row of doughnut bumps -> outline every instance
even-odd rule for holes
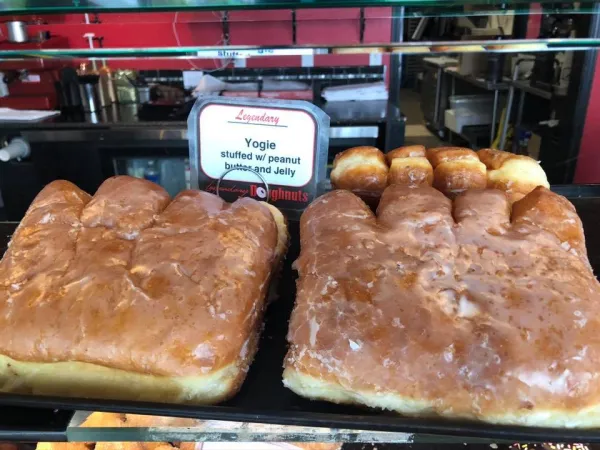
[[[427,149],[419,144],[397,148],[385,154],[376,148],[366,146],[350,148],[336,155],[331,174],[331,181],[334,188],[349,190],[363,197],[379,197],[386,187],[393,184],[416,185],[426,184],[432,186],[452,199],[465,190],[491,188],[505,191],[512,203],[519,200],[538,186],[550,187],[546,175],[538,162],[530,157],[492,149],[483,149],[476,152],[468,148],[456,147],[442,147]]]

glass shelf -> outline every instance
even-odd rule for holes
[[[87,442],[108,441],[159,441],[170,442],[179,441],[183,442],[216,441],[273,442],[358,442],[371,443],[375,442],[396,443],[405,443],[412,442],[412,433],[399,433],[311,427],[219,421],[205,421],[190,419],[161,418],[152,426],[148,425],[144,426],[144,421],[152,420],[151,416],[134,416],[133,426],[125,423],[116,427],[105,426],[85,427],[80,426],[76,423],[85,417],[90,413],[78,412],[74,417],[74,422],[67,427],[67,437],[69,441]]]
[[[554,4],[549,4],[542,7],[531,8],[528,3],[520,3],[512,4],[508,3],[496,4],[492,2],[480,5],[475,9],[463,8],[468,4],[468,0],[463,4],[457,4],[452,0],[444,3],[427,2],[417,4],[405,9],[376,6],[369,8],[368,13],[365,17],[366,21],[378,19],[445,17],[476,17],[526,15],[530,16],[543,15],[591,15],[600,13],[600,9],[595,7],[593,3],[574,3],[570,6],[564,6],[558,7]],[[185,11],[177,16],[177,24],[208,23],[220,23],[223,19],[223,12],[216,5],[211,11]],[[232,23],[254,23],[258,24],[284,20],[292,21],[291,13],[285,20],[281,15],[271,16],[267,14],[263,16],[258,10],[258,14],[231,13],[227,20]],[[148,14],[136,17],[132,22],[127,16],[120,17],[121,23],[173,23],[172,17],[153,14]],[[312,16],[308,14],[296,19],[299,22],[337,22],[341,20],[348,20],[348,16],[324,15]],[[95,10],[93,12],[105,14],[118,14],[107,10]],[[1,8],[4,3],[0,0],[0,15],[10,14]],[[289,12],[295,8],[283,8]],[[40,13],[51,13],[55,11],[51,10]],[[352,5],[352,1],[343,5]]]
[[[329,46],[283,46],[269,47],[247,46],[174,47],[134,48],[56,49],[0,50],[0,60],[36,58],[63,59],[113,59],[149,57],[154,58],[219,59],[242,59],[256,57],[323,55],[374,54],[431,54],[483,52],[502,53],[584,50],[594,49],[600,47],[600,38],[570,38],[561,39],[502,40],[444,41],[435,42],[429,41],[398,43],[356,44]]]
[[[121,0],[31,0],[27,2],[20,0],[0,0],[0,14],[24,14],[47,13],[76,12],[142,11],[191,10],[231,10],[301,8],[361,7],[423,6],[476,5],[506,5],[517,4],[522,5],[532,3],[553,3],[549,0],[523,1],[516,3],[507,3],[502,0],[134,0],[126,2]],[[583,0],[591,4],[593,0]]]
[[[98,413],[77,411],[67,428],[67,440],[73,442],[123,441],[196,442],[236,441],[251,442],[333,442],[378,444],[379,443],[464,443],[482,443],[503,442],[502,440],[443,435],[417,434],[406,432],[391,432],[364,430],[313,427],[256,423],[248,423],[224,421],[187,419],[170,417],[158,417],[127,414],[111,414],[116,420],[105,415],[101,418]],[[96,415],[90,424],[81,425],[92,414]]]
[[[599,14],[600,10],[591,4],[585,5],[585,4],[572,7],[559,8],[553,7],[546,7],[538,9],[531,9],[526,5],[521,4],[513,9],[487,8],[480,8],[470,11],[459,10],[455,7],[443,6],[445,7],[436,6],[415,8],[405,11],[403,15],[390,13],[386,15],[382,12],[381,14],[371,13],[370,18],[394,18],[398,17],[411,18],[444,17],[444,18],[502,16],[518,16],[525,15],[529,16],[542,15],[586,15]]]

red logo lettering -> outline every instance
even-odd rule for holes
[[[280,117],[276,115],[270,115],[264,110],[261,115],[260,111],[253,113],[245,113],[243,108],[238,113],[235,118],[236,121],[247,123],[253,123],[269,125],[279,125]]]

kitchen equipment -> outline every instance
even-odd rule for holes
[[[556,52],[539,52],[535,54],[535,61],[530,80],[532,86],[551,92],[554,90],[554,86],[560,84],[561,72],[561,65]],[[562,39],[575,37],[574,24],[574,20],[572,16],[568,15],[559,15],[549,14],[544,16],[541,27],[539,38]],[[567,72],[570,73],[570,66]]]
[[[99,89],[99,75],[89,74],[84,75],[79,75],[78,79],[79,83],[79,88],[83,109],[86,112],[98,112],[101,108]]]
[[[116,70],[114,77],[114,82],[118,103],[122,104],[137,103],[137,89],[133,82],[136,78],[136,72],[129,70]]]
[[[98,70],[99,80],[99,97],[101,106],[105,107],[117,102],[117,97],[114,83],[111,71],[108,67],[104,66]]]
[[[450,105],[451,109],[465,112],[480,113],[491,113],[493,106],[493,95],[456,95],[449,97]]]
[[[461,75],[472,76],[475,78],[481,78],[493,83],[501,82],[503,77],[505,56],[503,53],[461,53],[459,56],[459,66],[458,70]],[[490,40],[495,39],[500,41],[503,35],[502,30],[495,28],[473,28],[466,31],[469,33],[463,37],[463,39],[478,40]]]
[[[8,86],[5,80],[5,74],[2,72],[0,72],[0,97],[5,97],[9,96],[9,93]]]
[[[552,52],[540,52],[535,54],[535,61],[531,75],[530,82],[531,80],[531,85],[547,91],[552,91],[554,85],[559,83],[560,75],[560,66],[557,60],[555,59],[556,53]]]
[[[27,30],[27,26],[25,22],[21,21],[10,21],[6,23],[7,32],[8,36],[7,40],[12,43],[24,43],[29,41]]]
[[[40,43],[42,43],[50,39],[51,35],[49,31],[38,31],[40,32],[36,33],[32,41]]]
[[[448,78],[444,76],[444,68],[457,66],[459,62],[457,59],[445,57],[428,57],[423,59],[424,70],[421,93],[421,107],[426,125],[434,132],[443,135],[444,131],[444,112],[448,107],[448,98],[451,88]]]
[[[458,73],[466,76],[470,75],[476,78],[480,76],[485,73],[487,66],[487,55],[484,53],[461,53],[459,57]]]
[[[151,99],[150,94],[150,88],[149,86],[141,85],[143,86],[138,86],[136,87],[137,91],[138,102],[142,104],[147,103],[149,103]]]
[[[30,152],[30,147],[27,141],[20,138],[14,138],[10,143],[0,150],[0,161],[7,162],[13,159],[19,159],[29,156]]]
[[[486,55],[487,57],[486,78],[488,82],[497,83],[501,82],[503,78],[505,57],[505,53],[490,53]]]
[[[456,133],[460,134],[463,132],[463,128],[467,126],[482,125],[491,124],[492,118],[491,110],[483,114],[467,110],[459,110],[449,109],[445,111],[444,120],[445,127]]]
[[[56,88],[58,93],[59,105],[62,110],[67,110],[78,109],[82,106],[81,94],[79,88],[79,81],[77,73],[75,69],[70,67],[60,69],[59,80],[56,84]]]

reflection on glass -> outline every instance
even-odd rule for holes
[[[342,0],[142,0],[55,0],[51,1],[39,0],[2,0],[0,4],[0,11],[13,13],[26,12],[90,11],[107,10],[170,10],[174,9],[187,10],[259,9],[294,8],[327,7],[392,6],[420,6],[424,5],[435,6],[460,5],[512,5],[501,0]],[[548,1],[526,1],[517,3],[521,5],[531,3],[552,3]],[[584,3],[591,3],[593,0],[584,0]]]

